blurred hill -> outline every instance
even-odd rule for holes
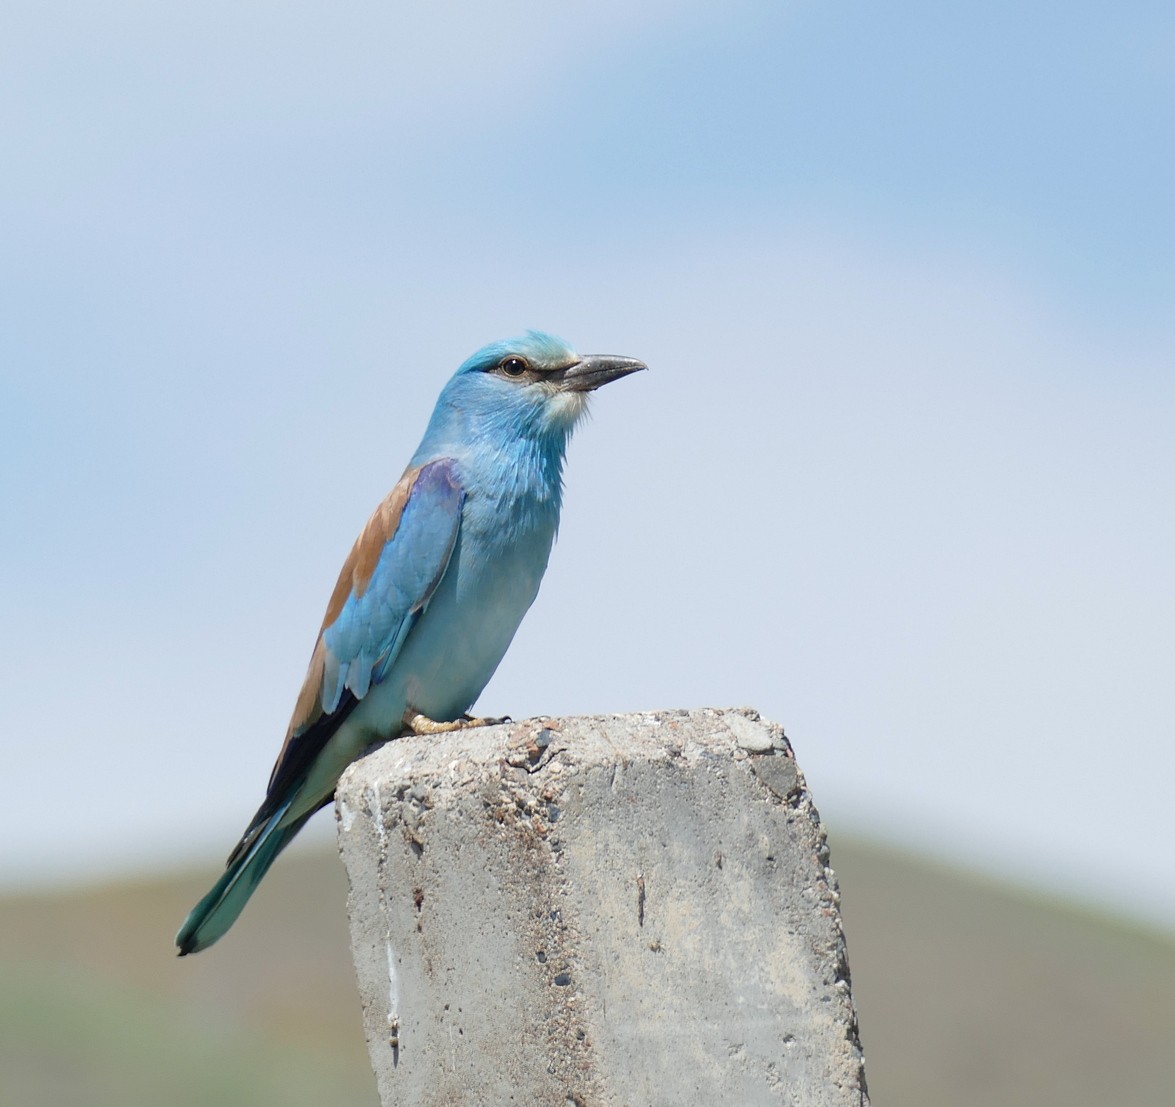
[[[267,879],[239,926],[211,952],[181,961],[173,956],[171,935],[215,871],[69,891],[0,897],[0,1103],[14,1107],[74,1104],[133,1107],[141,1104],[378,1105],[364,1043],[348,948],[345,873],[333,853],[295,848]],[[1175,1015],[1175,944],[1169,939],[833,834],[833,861],[840,875],[853,974],[874,1107],[978,1107],[983,1104],[1085,1107],[1152,1105],[1169,1099],[1167,1056]]]

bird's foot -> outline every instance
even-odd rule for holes
[[[414,735],[428,735],[502,724],[511,721],[510,717],[490,718],[473,717],[466,715],[452,721],[439,721],[431,719],[409,708],[403,715],[403,725]]]

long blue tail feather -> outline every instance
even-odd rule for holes
[[[208,948],[223,936],[241,913],[252,894],[276,858],[300,830],[311,815],[305,815],[283,827],[278,824],[290,805],[288,801],[275,812],[243,853],[230,859],[225,872],[205,897],[192,909],[175,937],[180,957]]]

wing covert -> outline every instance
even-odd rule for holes
[[[357,579],[333,623],[323,628],[324,662],[320,701],[325,714],[334,711],[345,690],[362,700],[373,682],[378,683],[389,669],[416,617],[423,610],[447,567],[458,532],[463,492],[452,471],[452,462],[446,459],[423,466],[415,475],[394,532],[385,540],[367,580]]]
[[[347,558],[331,598],[285,740],[271,776],[268,791],[271,796],[288,786],[303,770],[358,701],[387,675],[408,633],[428,603],[447,568],[459,531],[464,494],[452,459],[443,458],[407,471],[372,515]]]

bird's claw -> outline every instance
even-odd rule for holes
[[[403,715],[403,724],[408,731],[416,735],[427,735],[445,733],[506,723],[511,721],[509,716],[497,718],[484,718],[465,715],[455,720],[447,721],[433,720],[409,708]]]
[[[512,717],[508,716],[494,717],[473,717],[465,714],[462,718],[470,727],[479,726],[488,726],[501,725],[513,722]]]

